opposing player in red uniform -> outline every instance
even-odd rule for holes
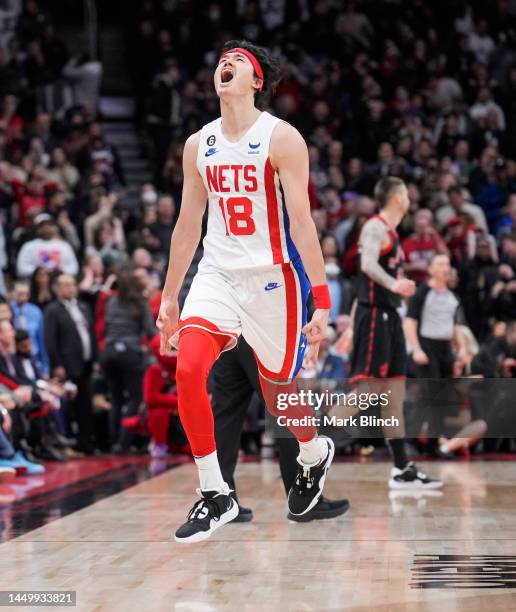
[[[330,302],[322,255],[311,214],[307,190],[309,170],[307,148],[302,136],[290,125],[256,107],[277,84],[278,64],[266,49],[241,41],[230,41],[224,46],[214,75],[215,88],[220,100],[221,116],[187,139],[183,153],[184,182],[180,215],[172,236],[169,265],[158,322],[161,335],[161,352],[168,352],[171,342],[178,345],[177,381],[180,417],[192,449],[199,472],[200,497],[175,535],[177,541],[192,542],[206,539],[215,529],[234,519],[239,510],[220,471],[215,443],[213,417],[206,387],[207,377],[220,352],[233,348],[242,334],[255,353],[267,407],[273,415],[279,414],[276,403],[277,394],[296,391],[294,378],[301,367],[308,342],[307,361],[314,361],[326,331]],[[294,423],[289,427],[299,441],[298,474],[288,498],[289,511],[296,516],[309,512],[319,499],[334,452],[332,440],[318,436],[314,427],[296,427]],[[203,243],[204,255],[180,315],[177,296],[201,236],[201,224],[208,200],[208,228]],[[306,301],[311,287],[316,310],[307,324]],[[286,413],[299,416],[309,412],[294,408]]]
[[[405,450],[405,425],[403,411],[407,362],[406,342],[398,309],[401,305],[401,298],[411,297],[417,291],[414,281],[404,278],[401,269],[403,257],[396,229],[408,210],[409,200],[406,186],[402,180],[396,177],[386,177],[376,184],[374,193],[380,212],[366,222],[362,229],[359,240],[359,272],[357,280],[357,303],[354,312],[353,349],[350,378],[362,392],[389,392],[389,401],[385,416],[397,418],[398,425],[383,428],[394,462],[389,483],[391,489],[434,489],[442,487],[442,482],[429,477],[408,460]]]

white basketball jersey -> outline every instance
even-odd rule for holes
[[[269,160],[269,146],[273,129],[281,120],[263,111],[253,125],[238,142],[231,142],[225,139],[221,131],[221,117],[204,126],[201,131],[197,160],[197,167],[208,193],[208,222],[207,233],[203,241],[204,255],[198,269],[241,269],[285,263],[298,256],[289,233],[289,222],[279,178]]]

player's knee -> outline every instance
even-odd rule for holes
[[[184,392],[185,388],[191,387],[193,385],[196,387],[199,380],[202,375],[199,368],[199,365],[189,357],[182,359],[178,359],[176,374],[176,383],[179,391]]]

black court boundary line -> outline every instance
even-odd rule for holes
[[[160,475],[183,464],[179,461],[167,463],[156,475],[151,472],[149,463],[128,463],[105,471],[99,474],[82,479],[30,497],[26,499],[17,500],[0,508],[0,544],[15,539],[36,529],[130,488],[140,483]]]

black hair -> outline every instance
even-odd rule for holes
[[[18,343],[26,340],[30,337],[28,333],[25,329],[18,329],[17,331],[16,329],[15,339],[16,343]]]
[[[458,185],[453,185],[449,187],[447,191],[448,194],[455,193],[462,194],[462,188]]]
[[[230,40],[225,43],[221,50],[221,55],[226,52],[234,48],[241,48],[247,50],[255,56],[259,63],[263,71],[264,78],[262,91],[257,91],[255,95],[255,102],[257,107],[261,107],[267,104],[274,93],[277,85],[280,81],[281,75],[280,60],[276,57],[266,48],[251,43],[245,40]]]
[[[141,287],[134,274],[135,268],[131,263],[125,263],[120,268],[117,275],[117,279],[118,301],[127,307],[132,316],[135,318],[141,317],[145,306],[145,301]]]
[[[380,208],[381,209],[385,207],[394,193],[400,189],[404,184],[403,180],[397,177],[386,177],[377,182],[374,189],[374,196]]]

